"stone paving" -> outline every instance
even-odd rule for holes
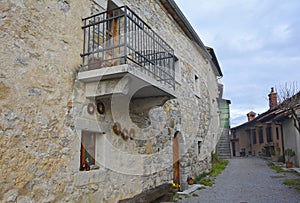
[[[264,203],[300,203],[300,191],[283,184],[284,179],[291,179],[300,178],[300,176],[294,173],[286,172],[282,173],[278,173],[267,166],[267,161],[257,158],[235,158],[230,160],[230,162],[225,170],[217,177],[213,186],[202,190],[198,190],[191,194],[189,198],[185,198],[177,202],[192,203],[224,203]],[[195,194],[199,196],[195,197]]]

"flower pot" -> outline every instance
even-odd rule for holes
[[[188,182],[189,186],[190,185],[194,184],[194,180],[193,179],[189,179]]]
[[[286,168],[292,168],[293,167],[293,163],[291,162],[286,162]]]

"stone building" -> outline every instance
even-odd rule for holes
[[[1,155],[0,199],[4,202],[115,202],[129,198],[175,182],[182,189],[187,188],[186,176],[196,176],[211,168],[211,155],[221,134],[219,111],[218,79],[222,74],[215,57],[211,55],[173,0],[147,0],[39,1],[6,0],[0,3],[1,15],[0,24],[1,59],[0,80],[0,133]]]

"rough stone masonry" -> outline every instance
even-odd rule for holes
[[[6,0],[0,2],[0,53],[1,57],[0,80],[0,174],[0,200],[5,202],[114,202],[131,197],[166,183],[173,183],[173,161],[172,142],[175,133],[180,132],[179,146],[180,152],[180,175],[182,188],[188,175],[195,176],[210,168],[210,154],[213,150],[220,135],[217,98],[218,94],[217,81],[206,51],[190,39],[168,12],[161,2],[152,0],[110,1],[118,5],[127,5],[173,48],[178,59],[175,64],[176,98],[157,106],[154,98],[149,98],[138,102],[130,113],[133,121],[139,128],[135,129],[136,136],[144,138],[124,141],[121,136],[116,136],[111,128],[115,120],[110,98],[102,99],[106,112],[104,116],[97,113],[91,115],[87,113],[87,106],[94,101],[86,97],[86,85],[77,79],[80,68],[83,37],[81,18],[106,10],[107,0],[82,1]],[[78,126],[92,125],[94,121],[100,125],[102,130],[96,131],[99,160],[103,161],[97,170],[80,171],[81,130]],[[195,75],[200,79],[200,90],[196,93],[195,82]],[[136,171],[127,171],[132,165]],[[110,144],[111,148],[104,148]],[[160,152],[164,153],[161,157]]]

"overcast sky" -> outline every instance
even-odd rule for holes
[[[247,122],[246,115],[249,111],[253,111],[257,113],[262,113],[269,110],[268,97],[271,87],[278,88],[286,83],[298,82],[299,86],[300,76],[300,0],[174,0],[191,24],[205,45],[214,48],[224,76],[221,80],[225,87],[225,98],[231,100],[231,127]]]

